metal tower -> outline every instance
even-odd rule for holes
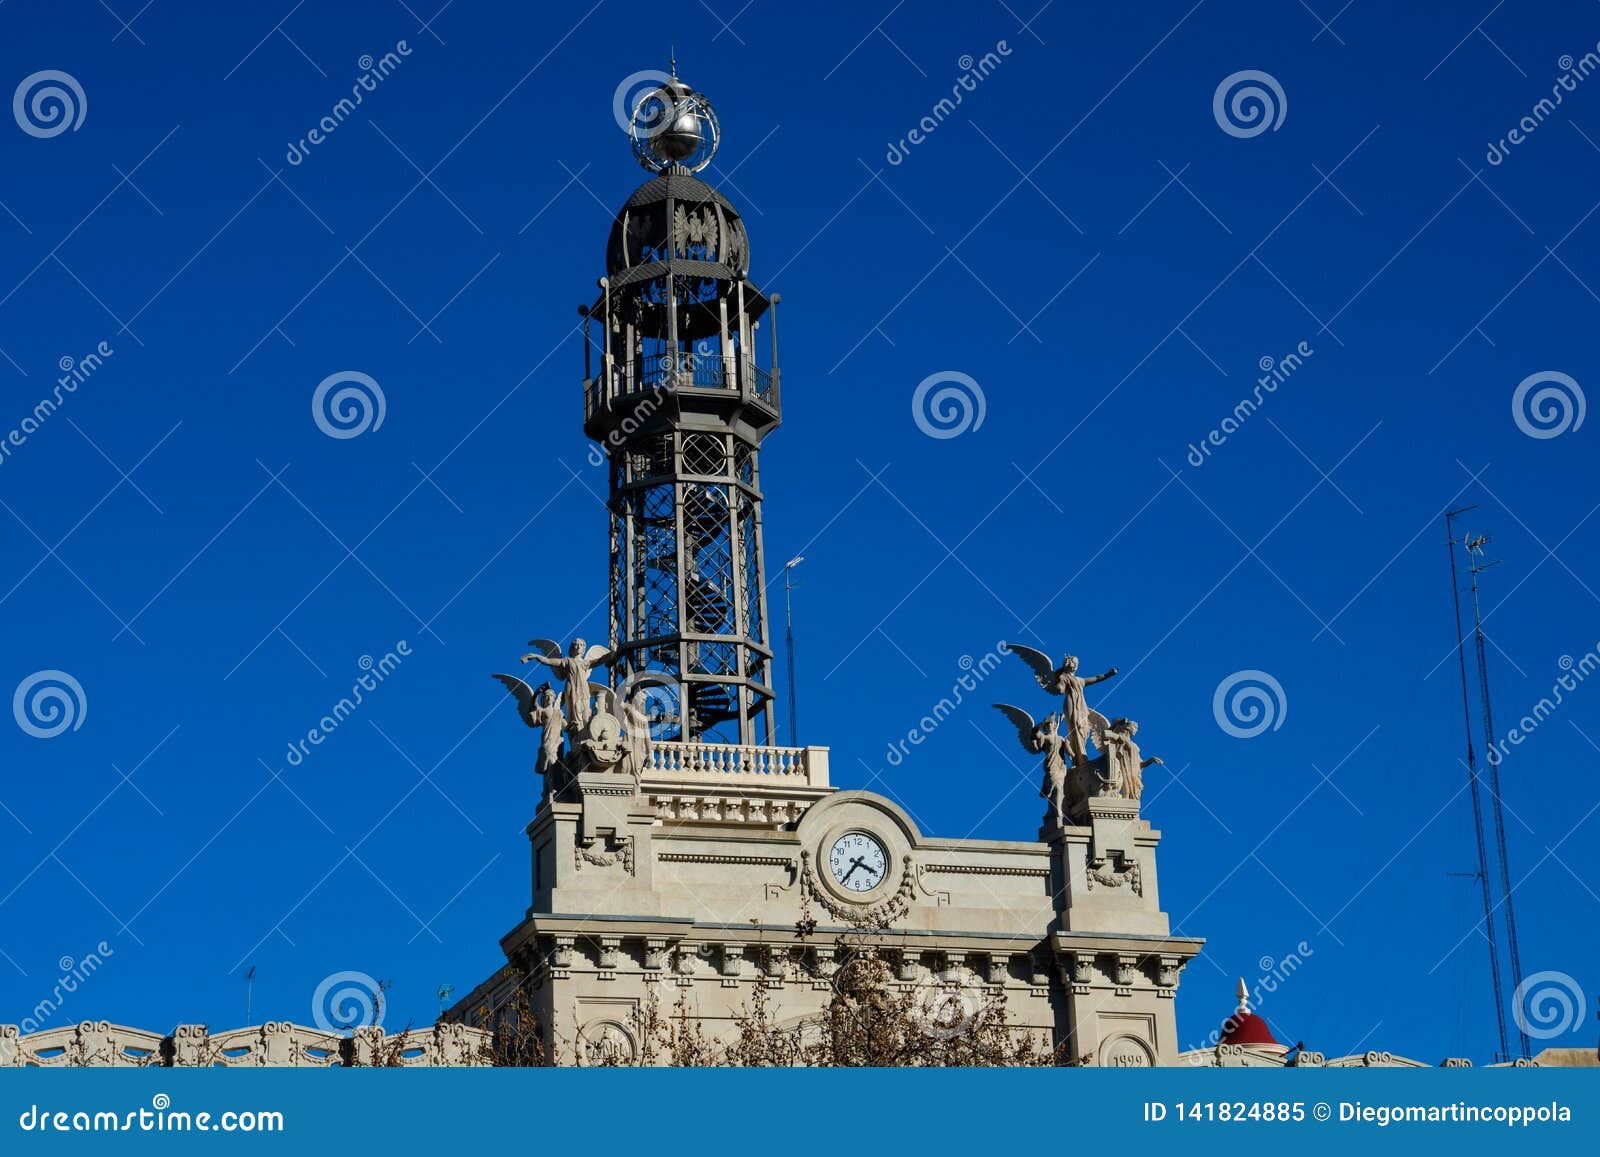
[[[618,683],[660,683],[652,698],[660,739],[763,745],[772,742],[772,660],[762,545],[759,447],[781,419],[775,312],[768,363],[760,365],[755,346],[760,321],[776,303],[748,280],[749,242],[740,214],[723,195],[693,175],[711,161],[720,133],[715,113],[707,99],[679,81],[674,74],[632,108],[633,153],[654,176],[628,197],[611,230],[598,300],[580,310],[585,319],[584,430],[606,453],[610,472],[610,641]]]

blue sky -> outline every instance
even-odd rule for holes
[[[576,305],[591,298],[612,214],[642,178],[610,113],[616,86],[676,48],[681,74],[716,102],[725,142],[708,175],[746,214],[757,283],[782,293],[785,423],[764,453],[769,557],[805,554],[796,601],[802,738],[832,746],[835,783],[887,792],[938,835],[1031,839],[1039,819],[1034,770],[987,701],[1045,702],[1015,662],[898,767],[885,754],[996,640],[1013,639],[1124,672],[1093,702],[1139,719],[1151,755],[1145,813],[1162,832],[1160,893],[1177,930],[1208,939],[1178,999],[1182,1042],[1198,1045],[1232,1006],[1232,987],[1299,951],[1306,963],[1261,1009],[1286,1038],[1335,1055],[1369,1048],[1488,1061],[1495,1048],[1466,784],[1442,511],[1477,502],[1466,528],[1494,534],[1484,607],[1502,733],[1600,640],[1593,421],[1536,439],[1513,419],[1518,383],[1550,371],[1592,388],[1600,280],[1600,78],[1582,81],[1493,165],[1487,155],[1600,39],[1600,7],[1580,3],[1401,11],[1376,3],[918,6],[746,4],[520,6],[379,0],[290,8],[70,1],[0,9],[4,83],[60,69],[83,90],[83,123],[52,136],[0,130],[0,429],[17,428],[62,372],[106,342],[102,364],[0,463],[0,691],[60,670],[81,686],[75,727],[49,740],[0,726],[0,1020],[18,1020],[102,940],[113,955],[51,1022],[241,1023],[246,971],[255,965],[254,1016],[306,1021],[320,980],[349,969],[393,980],[389,1026],[432,1019],[439,984],[464,992],[489,973],[528,899],[524,827],[536,798],[531,741],[492,680],[535,634],[605,636],[605,480],[582,439]],[[1594,1042],[1600,686],[1580,685],[1501,768],[1524,970],[1574,977],[1589,1016],[1550,1044]],[[312,391],[339,370],[370,374],[385,394],[384,424],[352,439],[326,437],[311,418]],[[912,416],[917,384],[944,371],[969,375],[983,392],[984,422],[954,438],[927,437]],[[1213,693],[1240,670],[1267,671],[1282,688],[1278,727],[1244,740],[1218,726]],[[1275,129],[1224,131],[1212,101],[1224,77],[1267,72],[1283,94]],[[288,747],[402,639],[411,652],[338,733],[293,767]],[[293,165],[285,154],[398,41],[410,52],[347,121]],[[1185,460],[1274,362],[1305,344],[1303,362],[1199,468]],[[1000,41],[1002,62],[896,164],[887,154]]]

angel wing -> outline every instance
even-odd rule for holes
[[[584,657],[586,662],[592,666],[597,665],[609,665],[614,659],[613,653],[604,646],[599,644],[594,644],[589,646]]]
[[[1089,734],[1096,746],[1104,749],[1105,745],[1101,738],[1102,733],[1110,730],[1110,721],[1102,714],[1092,708],[1086,708],[1089,722]]]
[[[520,678],[506,674],[495,673],[492,677],[502,683],[513,697],[517,700],[519,716],[531,727],[535,726],[532,717],[535,693],[532,687]]]
[[[545,657],[551,659],[558,659],[563,657],[564,651],[557,642],[549,639],[536,638],[529,641],[528,645],[533,648]]]
[[[1036,737],[1036,723],[1025,710],[1011,705],[998,703],[993,706],[1002,713],[1017,730],[1018,737],[1024,748],[1031,753],[1037,753],[1041,750]]]
[[[1007,648],[1026,663],[1032,670],[1040,686],[1048,692],[1059,693],[1055,665],[1049,657],[1042,652],[1022,644],[1008,643]]]

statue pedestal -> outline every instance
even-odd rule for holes
[[[1170,925],[1159,904],[1155,851],[1161,835],[1140,818],[1138,801],[1115,796],[1094,796],[1080,804],[1081,823],[1059,828],[1051,815],[1039,835],[1052,846],[1053,874],[1061,909],[1061,929],[1068,931],[1090,928],[1103,932],[1166,936]]]
[[[647,802],[635,794],[633,776],[615,772],[588,771],[575,774],[558,801],[547,801],[526,829],[532,847],[533,903],[530,911],[584,914],[653,915],[659,913],[660,901],[653,887],[654,858],[650,840],[656,817]]]

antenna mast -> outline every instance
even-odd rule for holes
[[[1483,632],[1478,575],[1498,564],[1498,560],[1483,561],[1483,547],[1489,540],[1486,534],[1464,543],[1469,554],[1477,559],[1471,567],[1475,643],[1482,708],[1484,741],[1489,768],[1492,811],[1506,919],[1508,945],[1514,992],[1521,992],[1523,980],[1514,911],[1513,895],[1504,825],[1499,768],[1500,760],[1493,721],[1486,658],[1486,639]],[[1530,1054],[1530,1041],[1525,1029],[1519,1021],[1520,1057],[1527,1058]]]
[[[1455,549],[1460,544],[1454,536],[1454,519],[1476,508],[1470,506],[1446,513],[1447,542],[1450,558],[1451,583],[1457,634],[1457,649],[1461,683],[1466,750],[1478,859],[1478,871],[1484,914],[1484,926],[1488,944],[1501,1058],[1509,1058],[1509,1042],[1505,1018],[1505,1005],[1500,972],[1498,941],[1491,900],[1479,778],[1472,734],[1469,687],[1465,659],[1465,643],[1461,612],[1459,583]]]

